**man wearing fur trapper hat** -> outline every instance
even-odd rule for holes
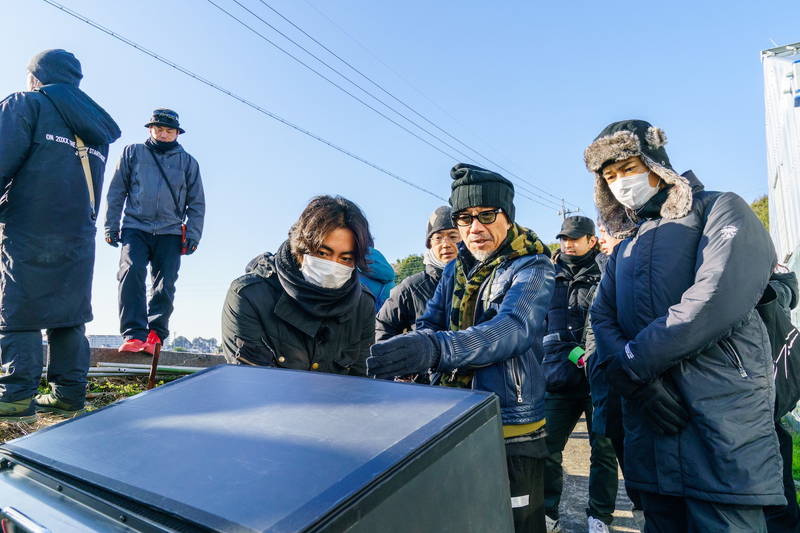
[[[586,166],[595,176],[595,203],[611,234],[624,237],[610,259],[590,313],[600,358],[611,386],[623,395],[626,483],[640,491],[648,531],[766,531],[762,506],[785,505],[777,438],[771,422],[774,398],[770,344],[763,324],[755,310],[777,258],[768,234],[747,204],[737,194],[707,191],[691,171],[677,175],[665,151],[665,132],[641,120],[628,120],[608,125],[584,152]]]

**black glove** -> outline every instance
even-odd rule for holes
[[[643,386],[631,396],[631,400],[636,404],[640,405],[646,421],[656,433],[670,435],[679,433],[688,422],[689,414],[682,404],[680,394],[675,390],[669,378],[659,378],[648,384]]]
[[[624,369],[618,357],[613,355],[608,360],[605,366],[605,375],[608,382],[614,390],[624,397],[630,399],[633,393],[642,387],[644,384],[633,381],[629,375]]]
[[[187,239],[186,242],[186,250],[185,255],[190,255],[195,252],[197,248],[199,243],[195,240],[191,239]]]
[[[120,240],[118,232],[113,232],[107,231],[105,234],[105,241],[110,245],[116,248],[119,244]]]
[[[658,378],[653,382],[646,384],[637,383],[630,378],[617,357],[612,357],[606,365],[605,370],[606,378],[612,388],[634,404],[639,406],[648,424],[659,434],[675,434],[681,431],[688,421],[690,415],[682,405],[679,393],[675,390],[668,378]]]
[[[370,347],[370,356],[366,362],[368,375],[383,379],[389,379],[394,377],[417,373],[426,371],[437,366],[439,358],[438,350],[432,339],[427,334],[416,332],[397,336],[383,342],[375,344]]]

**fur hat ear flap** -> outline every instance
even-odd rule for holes
[[[647,130],[645,138],[649,146],[653,149],[657,149],[663,146],[667,143],[667,138],[665,132],[660,128],[650,126]]]

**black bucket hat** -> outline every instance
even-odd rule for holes
[[[180,134],[186,133],[179,125],[179,115],[173,110],[164,108],[160,108],[153,111],[151,119],[145,126],[147,128],[156,125],[177,129]]]

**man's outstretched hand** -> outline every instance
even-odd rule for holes
[[[370,356],[366,362],[368,375],[382,379],[390,379],[394,377],[423,372],[438,366],[439,356],[438,350],[432,338],[426,334],[418,332],[413,332],[404,335],[400,335],[374,345],[370,347]]]

